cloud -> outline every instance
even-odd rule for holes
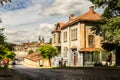
[[[53,29],[54,25],[53,24],[43,23],[44,24],[40,24],[39,27],[36,28],[34,33],[32,37],[31,35],[31,39],[35,39],[38,40],[39,36],[44,37],[46,42],[50,41],[49,40],[52,36],[51,32],[52,32],[54,28]]]
[[[19,41],[23,42],[28,40],[28,38],[24,36],[29,33],[28,31],[24,31],[23,29],[23,31],[17,30],[5,30],[4,33],[7,37],[7,40],[5,41],[12,42],[21,42]]]
[[[66,21],[66,17],[68,20],[68,15],[72,13],[79,14],[79,15],[87,11],[88,9],[92,4],[89,0],[64,0],[66,1],[60,0],[13,0],[14,2],[15,3],[11,3],[0,9],[1,16],[0,16],[2,20],[2,24],[5,29],[5,34],[7,37],[7,41],[12,42],[17,42],[32,41],[37,41],[40,35],[46,38],[44,39],[47,41],[49,41],[49,39],[52,35],[51,36],[51,32],[54,28],[54,26],[53,25],[59,21]]]
[[[54,0],[54,3],[51,5],[52,6],[47,8],[43,11],[45,12],[44,15],[67,15],[71,13],[77,12],[80,13],[87,10],[89,8],[86,8],[92,5],[92,3],[90,1],[86,0],[73,0],[75,1],[68,0],[62,1],[64,0]]]
[[[28,32],[29,31],[23,31],[25,30],[21,31],[14,31],[6,30],[3,32],[7,35],[11,35],[15,36],[13,35],[19,36]]]
[[[49,40],[52,36],[51,32],[53,31],[54,27],[54,25],[52,24],[44,23],[42,24],[41,24],[37,27],[33,29],[28,31],[26,30],[5,30],[4,32],[7,37],[7,41],[12,42],[18,43],[23,42],[34,41],[38,41],[39,36],[40,36],[45,38],[45,42],[49,42]]]
[[[5,9],[9,11],[10,10],[14,10],[12,11],[16,10],[21,9],[28,7],[31,3],[31,0],[12,0],[12,2],[10,4],[9,2],[3,6],[3,9]]]
[[[16,11],[9,11],[1,15],[2,20],[4,25],[11,26],[18,26],[22,24],[28,24],[33,23],[39,20],[40,18],[41,20],[41,16],[39,14],[38,16],[38,11],[42,10],[41,9],[41,6],[39,5],[35,5],[37,6],[30,7]]]

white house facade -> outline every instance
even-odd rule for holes
[[[60,58],[61,58],[62,65],[67,66],[85,66],[85,65],[87,61],[86,56],[89,55],[88,58],[89,56],[89,60],[92,64],[93,58],[93,51],[98,51],[99,48],[101,48],[101,37],[98,36],[92,33],[94,32],[90,29],[93,27],[98,27],[94,25],[96,24],[96,22],[100,19],[100,15],[98,13],[94,12],[94,8],[92,5],[89,9],[89,11],[84,14],[77,17],[74,17],[74,14],[71,14],[69,18],[69,21],[60,27],[60,33],[61,33],[60,37],[61,43],[60,42],[61,46],[60,44],[61,50],[61,54]],[[53,43],[56,38],[57,40],[57,37],[54,37],[54,39],[52,39]],[[54,36],[54,33],[53,34]]]

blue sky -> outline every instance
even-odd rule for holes
[[[74,15],[76,16],[80,15],[88,11],[89,7],[94,5],[88,0],[12,0],[12,3],[8,3],[3,6],[0,6],[0,16],[2,20],[1,27],[4,27],[5,29],[4,33],[7,38],[7,41],[17,43],[19,43],[31,41],[38,41],[38,37],[41,35],[42,36],[44,36],[46,42],[48,42],[50,37],[51,37],[51,32],[54,28],[54,24],[55,24],[58,22],[67,22],[68,20],[69,15],[72,13],[76,14]],[[99,9],[97,11],[99,13],[102,11]]]

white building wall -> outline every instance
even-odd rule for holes
[[[81,53],[79,53],[80,47],[80,34],[79,36],[80,32],[80,23],[77,24],[66,28],[61,31],[61,56],[63,59],[64,60],[62,61],[67,60],[66,66],[74,66],[74,54],[75,52],[77,56],[76,60],[77,58],[76,62],[77,60],[76,66],[83,66],[83,54]],[[77,40],[73,41],[71,41],[71,29],[74,29],[77,28]],[[63,34],[66,30],[67,32],[67,42],[64,42],[63,39],[64,38]],[[68,57],[64,57],[64,47],[68,47],[67,56]],[[78,48],[73,52],[71,48],[72,46],[76,46]]]
[[[18,58],[20,57],[24,57],[29,54],[27,53],[29,52],[21,51],[15,51],[16,56],[14,57]]]
[[[61,57],[63,61],[62,62],[64,65],[64,61],[68,61],[66,63],[67,66],[69,66],[69,28],[65,28],[67,29],[63,29],[61,32]],[[67,57],[64,57],[64,47],[67,47],[68,49],[67,53]],[[64,32],[66,32],[67,30],[67,42],[64,42]]]
[[[81,53],[79,53],[80,47],[80,23],[77,23],[77,24],[70,27],[70,31],[69,31],[70,33],[71,29],[73,29],[77,28],[77,40],[73,41],[71,41],[71,33],[70,36],[70,47],[74,46],[78,47],[77,48],[75,52],[77,56],[77,61],[76,66],[83,66],[83,54]],[[74,52],[72,50],[71,55],[74,60]],[[70,66],[74,66],[73,62],[74,63],[73,59],[72,62],[69,62],[73,64]]]

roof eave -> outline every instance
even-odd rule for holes
[[[95,22],[99,21],[99,19],[95,20],[91,20],[83,19],[84,20],[79,19],[79,20],[74,21],[62,27],[61,29],[64,29],[68,27],[69,26],[73,25],[78,22]]]

